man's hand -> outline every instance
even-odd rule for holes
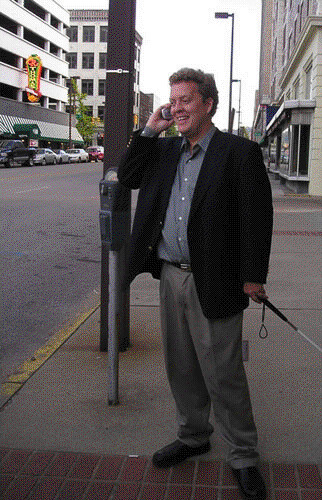
[[[174,122],[174,120],[166,120],[162,117],[161,110],[166,107],[170,109],[170,104],[166,104],[158,108],[150,117],[146,125],[148,127],[155,131],[155,133],[159,134],[164,131],[168,129]]]
[[[244,293],[248,295],[253,301],[257,303],[261,303],[261,299],[267,299],[268,297],[266,294],[263,284],[247,282],[248,283],[244,283],[244,285],[243,289]]]

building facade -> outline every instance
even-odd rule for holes
[[[1,0],[0,27],[1,46],[0,53],[0,138],[6,138],[19,137],[29,144],[57,148],[67,145],[71,136],[74,144],[83,144],[82,139],[75,127],[75,118],[73,117],[70,125],[69,115],[65,113],[65,106],[68,100],[68,89],[65,82],[68,77],[68,63],[65,56],[69,50],[69,40],[66,34],[66,28],[69,24],[69,12],[53,0]],[[37,125],[33,130],[38,130],[38,134],[32,138],[30,134],[33,124]]]
[[[254,136],[266,149],[267,166],[283,183],[294,192],[322,196],[322,137],[321,133],[322,123],[322,0],[263,0],[263,15],[272,18],[270,38],[271,57],[270,70],[265,72],[261,61],[260,75],[265,74],[266,79],[260,78],[260,88],[258,94],[258,105],[255,113],[254,126]],[[268,84],[270,88],[268,99],[264,98],[263,81],[268,89]],[[266,49],[262,46],[261,50],[263,54]]]
[[[70,27],[66,30],[70,41],[67,57],[69,64],[70,78],[77,78],[77,85],[80,90],[87,95],[85,102],[88,110],[88,114],[93,117],[93,120],[96,125],[96,140],[101,137],[103,130],[105,99],[105,81],[106,77],[108,24],[108,10],[70,10]],[[135,44],[135,60],[134,107],[133,111],[134,115],[134,128],[138,128],[139,120],[140,98],[140,58],[142,39],[138,33],[136,33]],[[93,142],[95,143],[95,136]]]

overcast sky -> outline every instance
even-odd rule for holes
[[[233,79],[241,80],[241,124],[247,126],[252,126],[255,94],[259,79],[259,62],[261,11],[261,0],[136,0],[136,29],[143,38],[141,61],[141,74],[140,87],[144,93],[154,93],[164,103],[168,102],[169,96],[168,76],[181,67],[193,67],[214,74],[219,93],[219,103],[218,110],[213,121],[220,129],[227,128],[229,89],[231,41],[231,19],[215,19],[214,13],[222,11],[235,14]],[[109,4],[108,0],[92,0],[89,7],[89,0],[59,0],[66,9],[107,9]],[[239,83],[233,83],[233,107],[238,111],[239,93]],[[234,128],[237,128],[238,115],[235,115]]]

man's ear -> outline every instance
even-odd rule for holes
[[[210,97],[206,99],[205,103],[207,107],[207,113],[210,114],[213,108],[214,104],[214,99]]]

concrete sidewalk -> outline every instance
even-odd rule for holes
[[[160,471],[151,466],[151,457],[155,450],[176,439],[175,409],[166,378],[161,347],[159,316],[158,282],[143,274],[133,283],[131,291],[131,348],[120,355],[120,406],[108,406],[107,354],[99,351],[99,310],[95,311],[51,357],[29,378],[15,395],[4,402],[1,415],[1,428],[3,499],[138,499],[240,499],[234,480],[224,462],[226,448],[216,431],[211,438],[212,448],[210,453],[168,471]],[[261,308],[253,303],[244,313],[244,339],[249,341],[249,359],[245,364],[248,376],[254,412],[260,438],[259,445],[263,468],[272,499],[322,499],[321,439],[322,354],[270,311],[266,312],[265,324],[269,335],[264,341],[257,336],[261,325]],[[321,237],[322,199],[287,195],[272,179],[275,215],[273,246],[267,289],[270,300],[297,326],[318,345],[322,346],[321,329]]]

